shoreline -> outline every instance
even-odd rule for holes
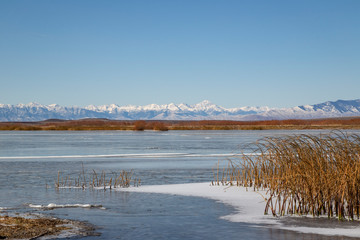
[[[360,237],[360,221],[340,221],[323,217],[316,218],[307,216],[296,216],[274,217],[271,215],[264,215],[265,202],[266,192],[263,190],[254,192],[252,188],[247,190],[243,187],[230,186],[212,186],[209,181],[204,183],[192,183],[182,184],[160,185],[146,185],[138,187],[134,187],[118,189],[117,191],[164,194],[177,195],[206,198],[221,202],[221,203],[232,206],[235,210],[232,214],[219,217],[222,219],[233,222],[249,223],[255,227],[266,227],[292,231],[303,233],[315,234],[333,236]]]
[[[251,188],[231,186],[215,186],[208,182],[202,182],[200,183],[170,184],[168,185],[145,185],[137,187],[121,188],[115,188],[113,191],[144,193],[165,194],[204,198],[213,200],[232,207],[234,211],[228,215],[220,216],[219,219],[236,223],[242,223],[249,224],[249,227],[275,229],[295,232],[307,234],[314,234],[327,236],[360,237],[360,221],[339,221],[335,219],[327,219],[327,217],[295,216],[274,217],[271,215],[264,215],[266,192],[265,190],[255,191]],[[0,215],[0,237],[15,238],[19,238],[19,232],[23,234],[20,238],[33,238],[44,237],[51,238],[64,237],[62,238],[81,236],[99,236],[94,226],[85,222],[54,218],[37,214],[8,216],[4,210]],[[39,208],[44,209],[81,207],[90,208],[104,208],[101,206],[85,204],[61,205],[52,204],[44,205],[35,205],[30,204],[30,208]],[[40,222],[33,224],[29,229],[29,225],[34,219]],[[37,235],[24,235],[27,234],[33,234],[37,231]],[[16,231],[12,230],[14,225],[17,229]],[[54,222],[53,226],[48,224]],[[57,231],[54,226],[59,227]],[[4,233],[16,235],[5,235]],[[99,190],[104,188],[98,187]]]
[[[195,120],[191,121],[179,120],[123,120],[93,119],[67,120],[52,119],[42,121],[16,122],[0,122],[0,131],[115,131],[140,131],[149,130],[156,131],[189,130],[276,130],[291,130],[334,129],[342,130],[356,129],[360,129],[360,117],[353,117],[351,118],[342,118],[318,119],[301,119],[279,120],[249,121],[210,120]]]

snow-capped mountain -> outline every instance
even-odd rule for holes
[[[324,118],[345,117],[349,117],[360,116],[360,99],[355,100],[346,100],[328,101],[323,103],[312,105],[307,105],[299,106],[291,108],[273,109],[261,113],[256,116],[257,120],[264,119],[307,119]]]
[[[164,105],[151,104],[144,106],[120,106],[115,104],[99,106],[90,105],[84,108],[78,107],[64,107],[56,104],[46,105],[42,105],[37,103],[21,104],[16,105],[0,104],[0,121],[39,121],[49,119],[72,119],[95,118],[102,118],[122,120],[136,120],[140,119],[149,120],[261,120],[284,119],[303,119],[324,118],[354,116],[360,116],[360,99],[355,100],[340,100],[333,102],[329,101],[320,104],[299,106],[291,108],[247,107],[232,108],[228,109],[214,104],[206,100],[194,105],[188,105],[183,103],[179,104],[172,103]]]
[[[248,107],[231,109],[227,109],[214,104],[206,100],[194,105],[189,105],[182,103],[177,105],[173,103],[162,105],[153,104],[142,106],[120,106],[112,104],[113,105],[95,106],[89,106],[84,109],[93,111],[97,113],[106,113],[109,119],[122,119],[131,120],[135,119],[158,120],[192,120],[215,119],[233,119],[239,116],[260,113],[270,109],[268,108]]]

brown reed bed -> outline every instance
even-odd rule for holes
[[[64,188],[80,188],[84,189],[88,188],[93,189],[102,189],[106,190],[107,189],[126,188],[132,186],[137,187],[141,185],[141,178],[133,178],[133,171],[127,171],[123,170],[117,173],[115,172],[107,173],[104,171],[98,173],[94,170],[88,173],[85,170],[82,166],[82,171],[76,176],[70,176],[68,175],[64,177],[59,170],[57,178],[55,181],[55,189]]]
[[[234,185],[252,188],[256,190],[263,189],[267,190],[266,204],[264,214],[270,213],[275,216],[282,216],[288,214],[335,217],[340,220],[345,219],[351,220],[360,219],[360,136],[356,134],[346,134],[342,132],[333,132],[329,134],[317,136],[303,134],[294,136],[272,137],[265,138],[254,144],[256,154],[250,155],[242,154],[239,160],[230,160],[227,168],[217,169],[214,173],[213,185]]]

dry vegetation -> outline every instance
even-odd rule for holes
[[[70,130],[74,131],[87,130],[134,130],[138,131],[149,130],[161,131],[174,130],[256,130],[279,129],[360,129],[360,117],[356,117],[352,118],[317,119],[309,120],[280,120],[258,121],[236,121],[214,120],[190,121],[167,121],[139,120],[135,121],[119,120],[97,119],[67,120],[61,120],[55,119],[37,122],[0,122],[0,130],[26,130],[30,131],[41,130],[58,130],[63,131]]]
[[[256,189],[267,189],[269,195],[265,209],[265,215],[270,211],[275,216],[281,216],[287,214],[306,215],[336,217],[340,219],[348,219],[352,220],[360,218],[360,135],[348,135],[341,132],[334,132],[328,135],[315,136],[305,135],[266,138],[256,143],[255,152],[259,154],[249,155],[243,154],[240,161],[230,162],[228,168],[224,169],[221,174],[215,172],[213,184],[235,185]]]
[[[104,190],[108,189],[117,188],[123,188],[130,187],[131,185],[135,186],[139,186],[141,184],[141,180],[137,178],[133,178],[133,171],[121,171],[118,173],[113,172],[108,174],[103,170],[100,175],[94,170],[90,173],[86,173],[83,167],[81,172],[75,177],[68,176],[64,177],[58,172],[57,180],[55,182],[55,189],[64,188],[81,188],[83,189],[88,188],[92,189],[97,188],[103,188]]]
[[[56,235],[65,230],[70,229],[65,225],[70,224],[68,220],[53,219],[47,218],[30,218],[18,217],[4,216],[0,216],[0,239],[36,239],[42,236],[51,235]]]

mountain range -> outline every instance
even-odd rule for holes
[[[355,100],[346,100],[328,101],[323,103],[312,105],[306,105],[288,108],[250,107],[228,108],[221,107],[206,100],[194,105],[180,104],[176,104],[172,103],[164,105],[151,104],[144,106],[135,106],[131,105],[125,106],[120,106],[115,104],[98,106],[90,105],[86,107],[66,107],[55,104],[47,105],[42,105],[38,103],[20,104],[16,105],[0,104],[0,121],[4,122],[9,121],[40,121],[50,119],[66,119],[103,118],[121,120],[224,120],[241,120],[246,121],[284,119],[305,119],[324,118],[345,117],[360,116],[360,99]]]

